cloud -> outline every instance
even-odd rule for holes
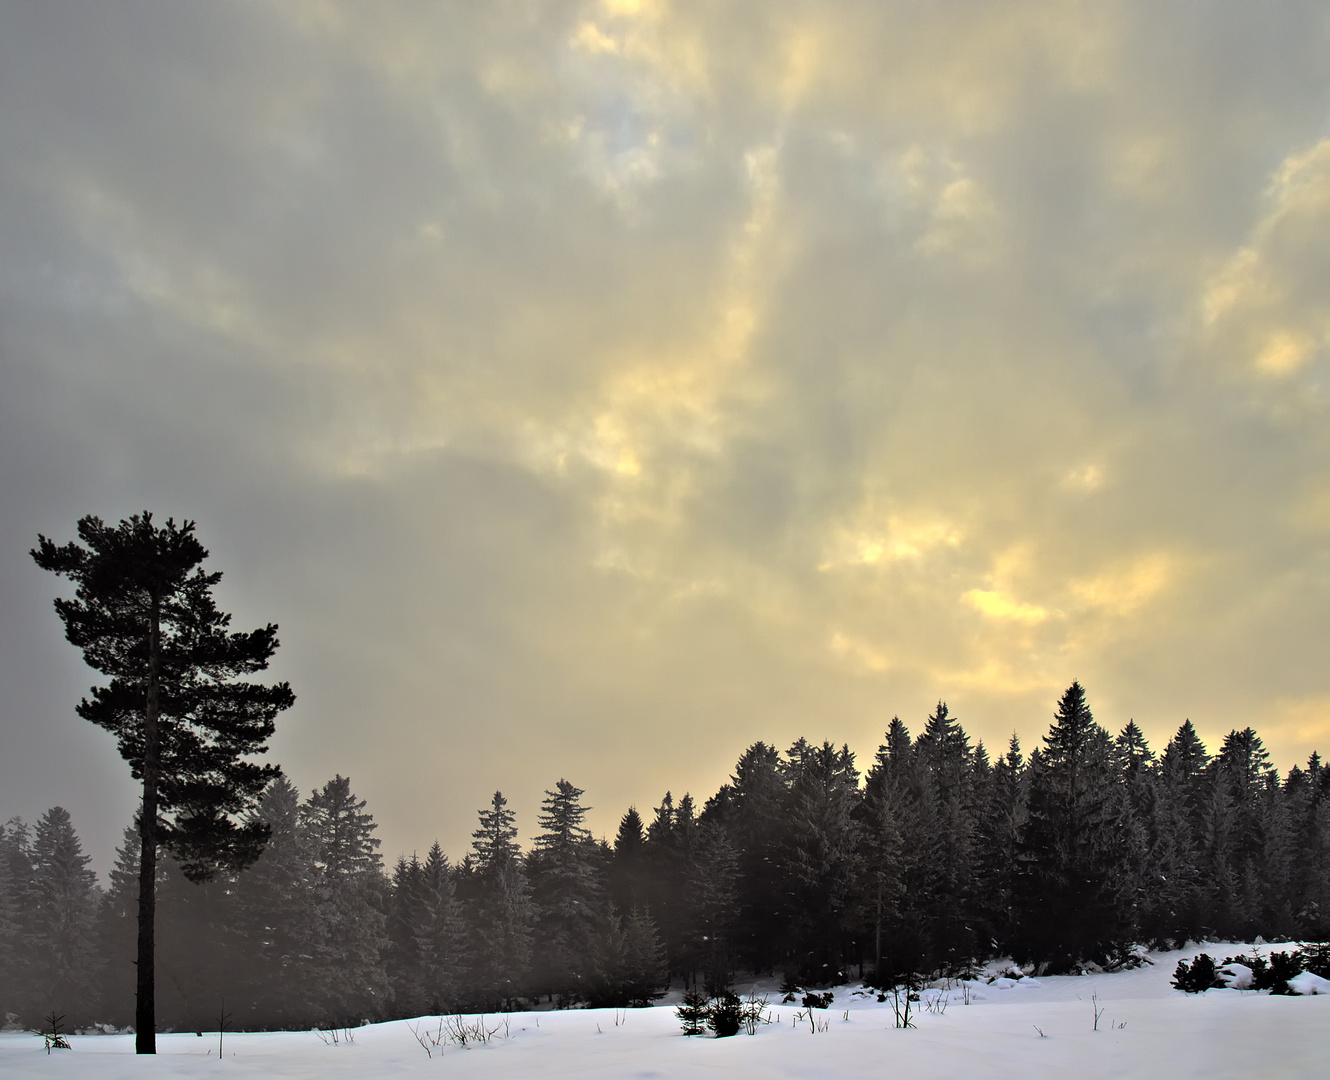
[[[963,598],[981,613],[991,618],[1016,620],[1021,622],[1038,623],[1048,618],[1049,613],[1044,607],[1019,601],[997,590],[970,589],[963,594]]]
[[[1330,341],[1330,309],[1315,284],[1330,268],[1324,254],[1325,241],[1330,238],[1330,139],[1322,139],[1307,149],[1291,152],[1277,168],[1266,191],[1262,216],[1254,225],[1249,242],[1232,254],[1208,283],[1202,303],[1207,350],[1263,377],[1285,378],[1323,366],[1325,350]]]
[[[590,791],[604,831],[628,803],[716,785],[748,742],[829,736],[870,752],[893,713],[917,723],[941,696],[988,742],[1041,734],[1060,690],[1079,677],[1110,727],[1134,715],[1157,742],[1190,715],[1210,737],[1259,715],[1280,726],[1280,752],[1302,757],[1330,730],[1312,707],[1285,725],[1282,702],[1319,701],[1327,691],[1315,647],[1330,629],[1324,568],[1327,188],[1323,13],[1312,3],[1257,10],[1138,3],[969,5],[615,2],[464,6],[298,0],[211,7],[9,5],[0,16],[0,482],[5,593],[0,674],[15,691],[0,720],[29,741],[22,776],[0,763],[0,784],[32,818],[55,797],[77,811],[83,759],[61,790],[58,745],[79,736],[69,713],[87,678],[46,634],[50,588],[24,562],[36,532],[65,535],[82,512],[192,515],[215,553],[239,621],[282,623],[282,670],[301,696],[276,745],[303,788],[348,771],[385,826],[386,848],[466,847],[475,812],[501,786],[529,823],[541,790],[562,774]],[[127,779],[118,805],[99,844],[107,852],[133,805]]]

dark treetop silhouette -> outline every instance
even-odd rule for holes
[[[69,641],[83,650],[85,662],[110,679],[78,704],[77,714],[113,733],[134,777],[143,781],[143,800],[138,821],[140,840],[136,1030],[136,1052],[155,1053],[154,919],[157,848],[172,851],[190,881],[206,881],[221,869],[238,869],[252,863],[262,851],[270,830],[257,820],[237,821],[281,769],[245,759],[266,750],[276,714],[292,705],[295,697],[286,682],[270,686],[242,681],[242,677],[265,669],[278,644],[275,624],[246,633],[228,633],[230,616],[217,610],[211,592],[222,576],[199,567],[208,554],[195,536],[193,521],[156,527],[147,511],[111,527],[92,515],[78,521],[78,541],[59,547],[42,535],[32,554],[38,565],[75,582],[75,599],[54,601]]]

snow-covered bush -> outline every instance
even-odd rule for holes
[[[1288,995],[1318,991],[1298,990],[1292,982],[1307,970],[1327,981],[1313,969],[1322,964],[1330,968],[1330,957],[1323,955],[1330,951],[1325,946],[1313,945],[1289,952],[1281,951],[1264,958],[1255,950],[1251,953],[1227,957],[1217,966],[1207,954],[1199,954],[1189,966],[1186,961],[1180,961],[1172,985],[1189,993],[1201,992],[1212,987],[1223,987],[1239,990],[1267,991],[1273,995]]]
[[[1302,973],[1288,980],[1287,985],[1291,993],[1302,995],[1325,995],[1330,994],[1330,980],[1317,975],[1309,971],[1303,971]]]
[[[1249,990],[1254,988],[1254,980],[1255,972],[1253,967],[1230,958],[1224,961],[1217,969],[1217,978],[1226,988],[1241,990]]]

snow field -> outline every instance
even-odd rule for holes
[[[945,998],[945,1009],[926,1010],[917,1002],[916,1030],[895,1030],[891,1004],[841,986],[831,1007],[795,1022],[798,1006],[773,1004],[771,1025],[727,1039],[681,1037],[672,1004],[637,1010],[578,1010],[511,1014],[505,1039],[500,1018],[487,1018],[501,1031],[486,1045],[442,1048],[428,1058],[404,1020],[356,1028],[352,1040],[329,1044],[312,1032],[226,1034],[224,1061],[217,1060],[217,1034],[160,1034],[156,1059],[135,1057],[132,1035],[72,1037],[73,1050],[45,1053],[41,1038],[19,1033],[0,1034],[0,1077],[77,1077],[89,1080],[239,1076],[297,1080],[414,1076],[456,1080],[525,1080],[532,1077],[578,1077],[635,1080],[724,1077],[863,1078],[905,1074],[991,1080],[1140,1077],[1269,1079],[1327,1076],[1326,1032],[1330,1031],[1330,996],[1275,997],[1225,988],[1187,996],[1169,985],[1176,962],[1204,951],[1218,959],[1250,950],[1250,946],[1222,944],[1152,955],[1153,965],[1120,973],[970,983],[970,1005],[960,987],[927,990],[925,998]],[[438,1018],[422,1018],[422,1029],[436,1030]],[[1098,1031],[1093,1030],[1095,1008],[1101,1009]]]

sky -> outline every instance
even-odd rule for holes
[[[917,733],[939,699],[992,751],[1037,745],[1073,679],[1112,732],[1134,718],[1158,750],[1188,717],[1213,750],[1229,729],[1255,726],[1281,770],[1330,745],[1330,10],[1311,2],[976,3],[615,0],[366,3],[334,0],[8,0],[0,12],[0,819],[63,805],[103,871],[137,800],[111,738],[73,713],[97,677],[65,641],[50,601],[68,588],[28,558],[39,533],[65,543],[82,515],[193,519],[237,629],[277,622],[282,644],[271,669],[299,698],[279,719],[271,754],[305,793],[342,773],[375,816],[387,859],[440,842],[457,859],[495,789],[505,792],[529,841],[542,792],[564,777],[585,790],[594,832],[611,836],[630,803],[648,814],[666,790],[707,798],[754,740],[847,742],[866,767],[893,715]]]

